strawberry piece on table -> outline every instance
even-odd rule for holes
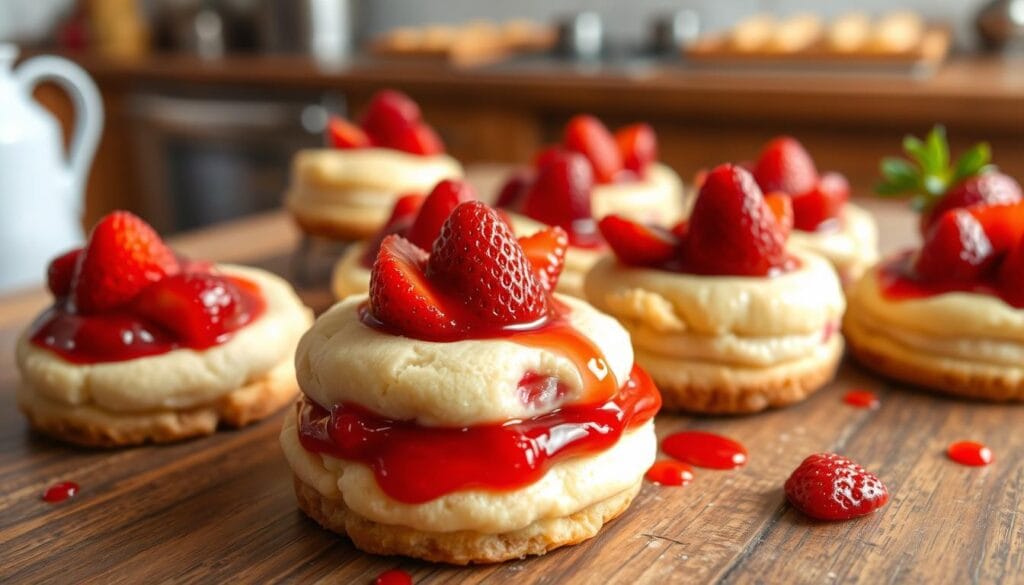
[[[343,118],[336,116],[331,116],[328,122],[327,131],[328,140],[331,146],[338,149],[351,149],[366,148],[372,145],[370,138],[362,128]]]
[[[424,123],[417,123],[394,131],[382,138],[381,142],[384,146],[415,155],[426,156],[441,154],[446,151],[443,143],[432,127]]]
[[[61,255],[53,259],[48,266],[47,271],[47,280],[48,288],[55,297],[59,298],[67,296],[71,291],[73,278],[76,265],[81,254],[83,248],[76,248]]]
[[[362,127],[375,141],[389,142],[390,138],[407,128],[419,124],[421,120],[421,112],[417,103],[403,93],[393,90],[382,90],[373,95],[361,120]]]
[[[787,194],[779,192],[775,192],[764,195],[765,202],[775,218],[784,239],[787,238],[794,226],[794,204],[793,199]]]
[[[913,263],[914,272],[922,280],[928,282],[977,282],[995,260],[995,252],[981,223],[966,209],[955,209],[948,212],[933,226]]]
[[[406,238],[419,247],[425,250],[430,250],[441,231],[443,225],[454,209],[464,202],[476,200],[475,190],[465,181],[449,179],[438,183],[424,201],[415,220],[406,233]]]
[[[616,132],[615,137],[622,160],[624,168],[635,173],[639,177],[644,177],[648,166],[658,159],[658,147],[656,134],[650,124],[638,123],[620,129]]]
[[[445,223],[430,255],[426,272],[430,281],[443,288],[450,296],[461,300],[466,313],[472,317],[475,325],[500,326],[535,322],[547,315],[547,295],[526,255],[509,228],[493,209],[482,203],[473,201],[464,203],[455,209]]]
[[[224,277],[208,273],[181,273],[168,276],[144,289],[133,303],[134,311],[174,333],[181,339],[191,344],[210,345],[217,343],[221,336],[238,328],[247,314],[240,293],[234,283]]]
[[[161,240],[155,231],[137,216],[125,211],[116,211],[104,217],[93,229],[77,265],[72,285],[72,291],[75,308],[84,313],[106,311],[122,305],[133,299],[147,286],[179,270],[178,258]]]
[[[370,309],[373,316],[384,325],[400,333],[423,339],[437,339],[453,335],[457,330],[457,324],[445,307],[444,300],[427,278],[425,272],[428,256],[427,252],[396,234],[384,239],[371,273],[370,288]]]
[[[599,228],[604,238],[619,260],[627,265],[643,267],[663,265],[677,256],[679,245],[679,239],[669,231],[662,228],[637,223],[616,215],[608,215],[600,221]]]
[[[599,183],[604,184],[613,182],[618,174],[623,168],[623,161],[614,137],[603,124],[597,118],[587,115],[578,115],[571,119],[566,127],[563,144],[569,150],[583,154],[592,166],[595,179]]]
[[[569,241],[567,233],[560,227],[552,226],[525,237],[521,237],[518,241],[541,283],[547,291],[552,292],[556,288],[558,280],[564,266]]]
[[[818,182],[818,173],[813,160],[800,142],[790,136],[780,136],[770,141],[761,153],[754,167],[753,173],[761,189],[766,192],[781,191],[792,195],[804,193],[813,189]]]
[[[566,230],[573,245],[580,246],[594,246],[600,242],[591,210],[591,192],[593,185],[593,176],[591,166],[582,155],[572,152],[560,152],[538,171],[537,177],[526,196],[523,211],[528,216],[549,225],[557,225]]]
[[[866,515],[885,505],[889,498],[888,490],[878,477],[847,458],[831,453],[825,453],[808,456],[785,482],[785,494],[790,503],[806,515],[821,520],[846,520]]]
[[[849,199],[850,191],[849,183],[844,176],[838,173],[825,173],[811,190],[793,196],[792,201],[794,221],[793,225],[796,229],[804,231],[816,231],[829,221],[838,219],[840,212]]]
[[[709,172],[700,191],[689,219],[687,232],[683,247],[683,261],[688,270],[699,274],[749,276],[766,276],[774,269],[782,268],[787,260],[784,234],[750,172],[731,164],[723,164]]]

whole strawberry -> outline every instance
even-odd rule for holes
[[[810,455],[793,472],[785,483],[786,497],[792,505],[810,517],[822,520],[846,520],[866,515],[886,504],[889,498],[888,490],[879,478],[845,457],[832,453]]]

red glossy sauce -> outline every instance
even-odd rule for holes
[[[62,502],[76,495],[79,490],[79,485],[74,482],[62,482],[50,486],[43,494],[42,499],[49,503],[57,503]]]
[[[661,448],[664,452],[674,458],[698,467],[716,469],[733,469],[745,465],[748,459],[747,451],[743,445],[731,439],[712,433],[700,431],[683,431],[668,436],[662,441]]]
[[[993,459],[993,455],[990,448],[980,443],[971,441],[961,441],[950,444],[947,449],[947,455],[954,461],[961,464],[971,466],[983,466],[991,463]]]
[[[228,341],[233,331],[218,337],[215,344],[199,345],[185,343],[163,328],[131,313],[130,308],[90,315],[81,315],[68,310],[65,302],[59,302],[43,313],[30,328],[30,340],[36,346],[53,351],[69,362],[83,364],[123,361],[160,354],[182,348],[201,350]],[[242,278],[227,277],[237,285],[247,317],[239,320],[239,327],[249,323],[265,311],[265,303],[257,285]]]
[[[694,476],[692,467],[688,464],[676,461],[666,460],[662,460],[654,463],[650,469],[646,472],[645,477],[649,482],[665,486],[684,486],[689,484],[693,480]]]
[[[412,585],[413,581],[411,575],[404,571],[399,569],[391,569],[380,574],[375,581],[375,585]]]
[[[906,252],[883,263],[878,273],[878,279],[882,294],[890,300],[897,301],[919,299],[948,293],[959,292],[993,296],[1001,299],[1008,304],[1019,309],[1024,309],[1024,303],[1019,299],[1015,300],[1009,296],[1002,293],[990,277],[977,282],[969,283],[929,283],[920,281],[913,273],[911,266],[913,252]]]
[[[846,404],[860,408],[871,409],[875,409],[879,407],[880,403],[876,394],[867,390],[858,389],[847,392],[844,396],[843,400]]]
[[[413,504],[425,502],[455,491],[471,489],[510,490],[529,485],[540,479],[551,465],[564,458],[604,451],[616,443],[624,431],[650,420],[660,408],[661,398],[649,376],[641,368],[634,368],[630,378],[612,399],[585,405],[571,405],[530,419],[460,428],[423,427],[413,422],[389,420],[353,404],[340,404],[328,410],[306,399],[298,405],[300,441],[306,450],[362,463],[371,468],[381,489],[396,501]]]

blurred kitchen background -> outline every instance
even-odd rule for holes
[[[749,160],[768,137],[785,132],[802,139],[822,167],[845,171],[860,196],[871,192],[880,156],[897,153],[904,133],[923,133],[935,122],[946,124],[955,149],[983,139],[992,143],[998,165],[1021,179],[1024,173],[1024,0],[863,0],[859,2],[668,0],[595,1],[387,0],[0,0],[0,41],[17,44],[22,58],[55,53],[80,65],[97,83],[106,113],[102,139],[85,190],[81,221],[87,226],[111,208],[139,211],[165,235],[279,207],[292,154],[302,147],[319,145],[327,113],[355,111],[380,87],[397,87],[415,97],[454,155],[466,163],[524,163],[541,144],[554,140],[570,115],[586,110],[612,125],[639,120],[651,122],[658,132],[663,160],[685,177],[724,160]],[[875,26],[894,11],[903,11],[888,49],[847,37],[837,22],[856,22],[850,11],[861,11]],[[73,106],[62,90],[43,84],[34,95],[61,120],[66,132],[73,126]]]

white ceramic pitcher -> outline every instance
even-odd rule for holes
[[[18,51],[12,44],[0,44],[0,291],[42,282],[49,259],[61,252],[80,244],[83,237],[80,221],[83,189],[103,125],[102,103],[96,86],[83,70],[69,61],[51,56],[35,57],[12,69]],[[76,122],[69,152],[65,153],[59,122],[32,98],[32,90],[40,81],[53,81],[69,93],[74,104]]]

